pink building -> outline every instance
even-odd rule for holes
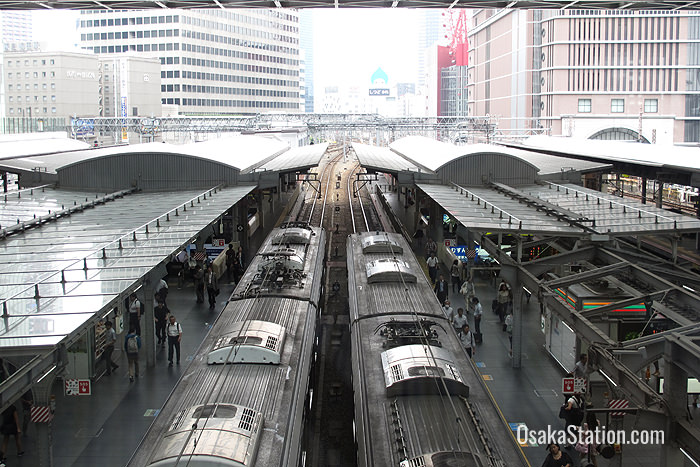
[[[687,11],[554,10],[479,10],[473,15],[469,38],[470,48],[468,110],[470,116],[490,115],[505,136],[521,137],[541,132],[553,135],[564,135],[602,139],[638,139],[662,143],[700,143],[700,13]]]

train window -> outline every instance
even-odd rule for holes
[[[191,417],[197,419],[204,418],[234,418],[236,414],[237,409],[233,406],[223,405],[206,405],[196,408]]]
[[[236,336],[229,341],[229,345],[233,345],[237,344],[242,345],[260,345],[262,342],[262,338],[255,336]]]
[[[413,376],[415,377],[419,376],[436,377],[441,377],[446,375],[443,369],[438,367],[432,366],[417,366],[415,367],[409,367],[408,372],[409,376]]]

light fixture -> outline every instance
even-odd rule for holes
[[[598,370],[599,373],[611,384],[615,387],[617,387],[618,386],[616,382],[611,379],[606,373],[601,370]]]

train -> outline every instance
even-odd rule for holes
[[[322,292],[325,243],[325,230],[307,223],[289,221],[272,230],[252,260],[194,357],[130,460],[129,465],[161,467],[178,465],[199,466],[303,466],[305,455],[304,429],[312,400],[310,380],[312,376],[315,347],[315,328],[319,317]]]
[[[449,322],[408,242],[399,234],[383,232],[366,232],[349,235],[347,241],[347,258],[352,368],[355,418],[354,427],[358,467],[385,466],[415,467],[422,466],[505,466],[528,465],[509,427],[505,422],[480,375],[462,347],[459,338]]]

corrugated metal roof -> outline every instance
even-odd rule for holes
[[[528,234],[541,234],[577,236],[587,233],[623,235],[666,233],[685,231],[700,231],[700,220],[667,211],[626,198],[621,198],[569,184],[565,185],[546,184],[522,186],[517,189],[509,188],[498,189],[494,186],[465,188],[456,186],[425,184],[416,185],[467,228],[492,232],[506,232]]]
[[[66,151],[79,150],[90,148],[88,143],[74,139],[68,138],[64,132],[48,132],[44,133],[14,134],[0,135],[0,160],[4,160],[41,154],[48,154]]]
[[[418,172],[418,167],[407,159],[396,153],[387,147],[379,147],[367,145],[359,143],[352,143],[352,146],[362,166],[368,169],[372,169],[384,172],[392,172],[409,171]]]
[[[700,171],[700,148],[695,148],[669,145],[647,144],[625,141],[594,140],[565,137],[554,137],[539,135],[527,138],[518,147],[535,151],[542,150],[599,160],[604,163],[624,162],[654,167],[664,167],[694,171]]]
[[[205,200],[202,191],[186,191],[130,194],[5,238],[0,243],[0,299],[6,307],[7,317],[0,325],[0,348],[53,346],[77,331],[96,314],[106,307],[115,306],[117,299],[153,268],[188,242],[195,235],[252,190],[254,186],[239,186],[219,190],[215,193],[209,189]],[[37,189],[32,196],[25,190],[23,197],[0,201],[0,216],[20,212],[26,217],[44,213],[64,199],[72,199],[76,193],[55,191],[55,199]]]
[[[175,154],[200,158],[243,170],[250,169],[255,166],[270,160],[285,152],[288,148],[287,144],[275,139],[251,135],[237,135],[203,142],[180,145],[165,143],[149,143],[81,150],[77,151],[37,154],[26,157],[18,157],[0,160],[0,168],[7,170],[39,171],[54,174],[60,169],[85,161],[118,155],[142,153]]]
[[[328,143],[317,144],[292,148],[282,154],[267,162],[263,163],[251,170],[261,170],[283,172],[293,171],[311,168],[317,166],[326,151],[328,147]]]
[[[420,136],[410,136],[400,139],[390,144],[391,150],[421,167],[434,172],[438,169],[451,161],[456,159],[462,156],[469,151],[464,147],[459,147],[451,144]]]
[[[549,155],[526,151],[520,151],[517,156],[525,160],[539,169],[538,175],[544,177],[550,175],[563,174],[569,171],[573,171],[583,173],[597,171],[607,171],[611,169],[612,165],[604,162],[594,162],[577,159],[573,159]]]

